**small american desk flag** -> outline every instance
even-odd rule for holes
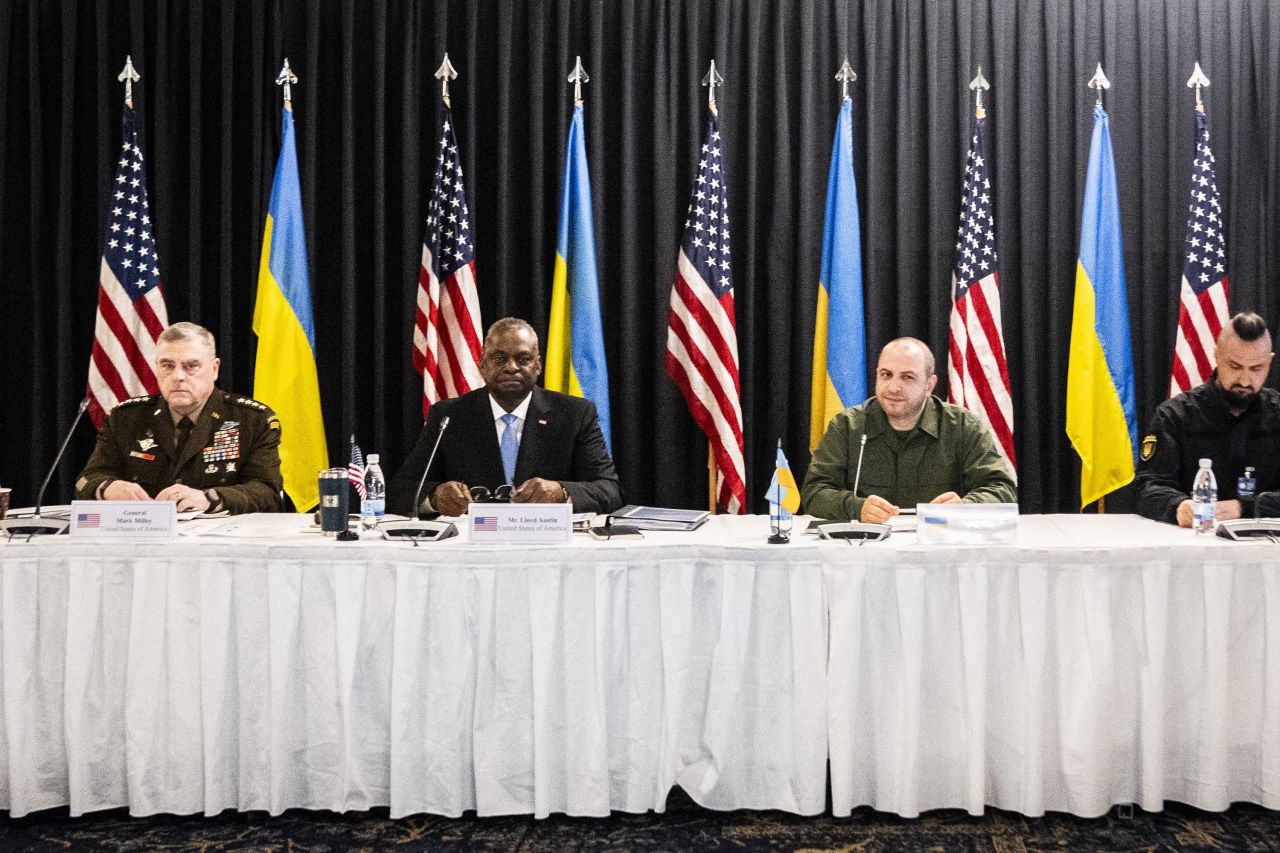
[[[716,507],[721,511],[736,514],[745,513],[745,473],[733,285],[731,272],[729,216],[717,116],[711,114],[671,293],[665,366],[667,371],[681,391],[693,417],[708,438],[716,464]]]
[[[978,117],[966,164],[956,257],[952,280],[953,299],[950,320],[950,337],[948,357],[948,401],[969,408],[990,428],[1010,464],[1015,464],[1011,391],[1003,340],[991,187],[985,153],[986,117]]]
[[[423,418],[434,402],[461,395],[484,384],[479,369],[482,347],[479,303],[475,280],[474,247],[461,165],[449,106],[440,105],[440,133],[435,175],[429,204],[420,271],[414,339],[413,365],[423,376]]]
[[[1214,368],[1214,352],[1217,338],[1228,317],[1228,279],[1226,271],[1225,221],[1220,203],[1214,168],[1214,158],[1210,149],[1207,115],[1201,110],[1196,111],[1196,151],[1193,164],[1180,296],[1179,320],[1172,362],[1169,396],[1174,396],[1206,382]]]
[[[143,160],[132,106],[125,105],[122,120],[122,145],[107,210],[108,216],[103,235],[97,310],[88,378],[89,413],[100,430],[110,409],[124,399],[160,391],[153,369],[155,342],[168,323],[156,251],[151,226]]]
[[[348,470],[349,481],[355,488],[362,501],[366,496],[365,473],[365,460],[361,449],[355,441],[354,435],[352,435],[350,445],[351,449]]]

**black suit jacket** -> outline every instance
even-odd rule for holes
[[[539,477],[560,482],[569,496],[576,512],[611,512],[622,506],[623,499],[616,471],[604,442],[595,407],[591,401],[534,387],[522,432],[514,479],[516,487],[529,478]],[[484,486],[491,489],[504,484],[504,475],[488,390],[483,388],[432,405],[425,426],[410,454],[388,487],[388,511],[414,518],[414,497],[444,416],[451,418],[421,493],[427,499],[439,483],[457,480],[469,486]]]

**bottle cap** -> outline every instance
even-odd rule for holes
[[[371,465],[372,464],[379,464],[379,454],[375,453],[370,453],[367,457],[367,463]]]
[[[1212,468],[1212,460],[1209,458],[1200,458],[1199,461],[1199,466],[1202,468]],[[373,460],[372,455],[369,459]]]

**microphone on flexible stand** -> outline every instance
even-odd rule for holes
[[[17,518],[0,521],[0,530],[10,537],[55,534],[63,533],[69,526],[69,520],[47,520],[41,518],[43,498],[51,479],[65,452],[70,440],[89,405],[89,400],[86,396],[80,403],[75,417],[43,481],[37,496],[34,515],[28,518]]]
[[[816,527],[819,537],[825,539],[858,540],[860,545],[867,540],[878,540],[887,538],[891,530],[890,525],[866,523],[856,520],[845,522],[819,522]],[[858,460],[856,468],[853,492],[856,498],[867,437],[865,431],[861,436]]]
[[[858,460],[855,472],[855,479],[853,489],[854,496],[857,497],[857,493],[863,459],[867,437],[865,431],[861,434],[860,447]]]
[[[419,540],[436,541],[458,535],[456,525],[451,522],[422,520],[418,518],[422,499],[422,492],[429,472],[441,442],[444,433],[450,422],[449,415],[442,418],[435,442],[414,496],[412,511],[413,515],[412,519],[404,522],[385,522],[378,527],[385,539],[411,539],[416,546]]]

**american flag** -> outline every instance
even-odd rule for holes
[[[1011,391],[1003,340],[992,196],[985,150],[986,118],[978,117],[966,164],[958,239],[952,278],[952,303],[948,359],[948,401],[970,409],[990,428],[1010,464],[1015,464]]]
[[[98,528],[100,525],[101,517],[101,513],[77,513],[77,526],[83,528]]]
[[[483,382],[479,369],[482,347],[480,312],[475,280],[474,248],[461,164],[449,107],[441,105],[439,150],[431,198],[429,202],[420,273],[414,341],[413,364],[424,380],[423,409],[424,419],[432,403],[460,395],[481,386]]]
[[[475,516],[474,530],[484,532],[497,532],[498,517],[489,516]]]
[[[1193,164],[1177,333],[1173,355],[1169,393],[1170,398],[1206,382],[1214,367],[1214,350],[1217,338],[1228,317],[1228,278],[1226,272],[1225,223],[1220,203],[1209,139],[1208,120],[1201,108],[1196,111],[1196,152]]]
[[[366,497],[365,474],[365,459],[360,447],[352,435],[350,444],[351,448],[348,470],[349,481],[354,487],[362,500]]]
[[[746,494],[737,343],[730,255],[730,225],[717,116],[711,113],[671,293],[665,367],[681,391],[693,417],[708,438],[716,464],[716,506],[719,511],[737,514],[745,513]]]
[[[126,105],[123,111],[123,139],[108,209],[109,214],[103,236],[97,311],[88,378],[89,413],[100,430],[107,414],[121,400],[140,395],[157,393],[159,388],[152,366],[156,340],[168,323],[150,217],[143,162],[132,106]]]

